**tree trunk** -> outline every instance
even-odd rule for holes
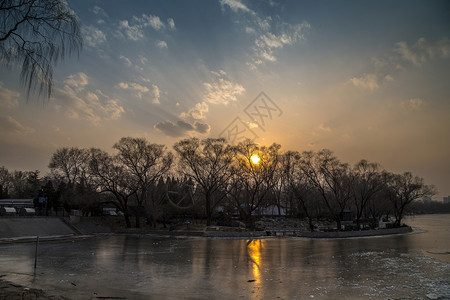
[[[207,192],[205,196],[206,204],[206,208],[207,222],[207,226],[211,226],[212,216],[211,207],[211,203],[210,194],[208,193]]]
[[[136,217],[136,224],[135,222],[136,228],[140,228],[140,213],[138,210],[135,215]]]
[[[131,224],[128,212],[124,212],[124,217],[126,224],[126,226],[127,228],[131,228]]]
[[[310,231],[313,232],[314,230],[314,224],[313,226],[312,218],[308,216],[308,220]]]
[[[335,217],[335,218],[337,225],[337,230],[340,231],[341,231],[341,221],[339,216],[337,217]]]

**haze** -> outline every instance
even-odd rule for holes
[[[361,159],[378,162],[391,172],[411,171],[439,189],[437,201],[450,194],[450,135],[450,3],[446,1],[242,1],[237,0],[199,1],[101,1],[73,0],[68,3],[81,19],[85,47],[78,58],[69,58],[55,67],[53,95],[50,99],[26,98],[26,93],[19,81],[19,70],[1,68],[0,80],[0,164],[11,170],[39,170],[45,174],[52,153],[58,148],[68,146],[101,148],[112,152],[112,145],[124,136],[143,137],[171,148],[174,143],[184,137],[218,137],[237,118],[252,130],[256,142],[263,144],[280,143],[283,150],[311,150],[330,149],[343,161],[353,164]],[[262,91],[280,108],[265,124],[250,118],[244,111]]]

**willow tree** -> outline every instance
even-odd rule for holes
[[[219,195],[219,192],[225,190],[226,185],[230,176],[230,166],[233,159],[233,152],[231,146],[227,145],[224,139],[216,139],[210,138],[202,140],[195,138],[180,140],[173,146],[178,156],[179,169],[182,174],[193,179],[195,183],[200,189],[204,197],[205,203],[205,211],[207,218],[207,226],[211,225],[213,210],[224,197],[225,193]]]
[[[21,65],[21,80],[27,90],[28,97],[31,91],[37,90],[39,95],[44,94],[50,98],[53,82],[53,66],[67,55],[80,52],[82,45],[82,39],[79,27],[79,20],[74,11],[70,8],[65,0],[1,0],[0,5],[0,60],[7,68],[16,65]]]

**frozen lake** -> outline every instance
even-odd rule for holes
[[[428,299],[450,299],[450,215],[425,215],[409,218],[405,221],[416,229],[416,233],[397,236],[332,240],[314,240],[298,238],[236,239],[138,237],[126,236],[107,236],[72,242],[40,244],[37,273],[33,273],[34,259],[34,244],[13,244],[0,246],[0,273],[5,280],[47,290],[51,294],[63,295],[70,299],[93,299],[111,297],[129,299],[341,299],[385,299],[389,298]]]

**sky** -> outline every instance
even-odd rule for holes
[[[25,89],[19,83],[19,68],[0,69],[0,164],[11,170],[39,170],[46,175],[51,154],[60,147],[96,147],[111,152],[113,144],[124,136],[143,137],[154,143],[165,144],[170,151],[177,140],[189,137],[225,137],[233,144],[247,137],[262,145],[281,143],[282,150],[315,151],[326,148],[332,150],[339,159],[352,165],[361,159],[377,162],[388,171],[399,173],[409,171],[437,187],[436,201],[450,193],[450,1],[328,1],[224,0],[168,1],[68,0],[69,5],[80,19],[84,43],[80,56],[67,57],[54,68],[54,90],[49,100],[32,95],[27,99]]]

